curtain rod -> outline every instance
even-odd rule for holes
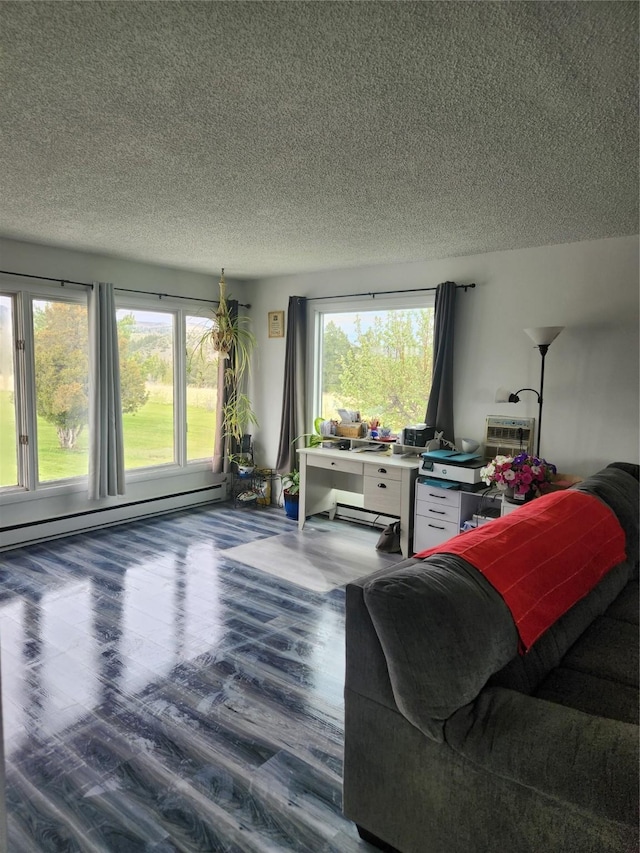
[[[192,301],[210,303],[210,304],[219,305],[219,301],[164,293],[154,292],[125,288],[115,287],[114,289],[120,292],[126,292],[142,294],[150,296],[157,296],[160,300],[164,297],[188,300]],[[67,284],[71,284],[85,287],[93,289],[93,283],[82,282],[59,278],[33,275],[10,271],[0,270],[0,274],[25,277],[59,283],[63,287]],[[240,307],[251,308],[250,304],[239,303]]]
[[[93,289],[93,284],[91,283],[82,282],[65,279],[34,275],[2,270],[0,270],[1,274],[24,277],[55,282],[59,283],[63,287],[67,284],[79,285]]]
[[[413,288],[401,290],[394,290],[347,294],[340,294],[332,296],[309,297],[306,301],[315,301],[327,299],[333,299],[348,298],[364,296],[368,296],[374,299],[378,295],[384,295],[419,292],[435,291],[438,287],[427,287],[425,288]],[[476,288],[476,283],[456,285],[457,289],[463,288],[465,292],[470,288]]]
[[[211,300],[172,294],[145,291],[128,288],[123,288],[115,287],[115,291],[123,292],[143,294],[157,296],[160,300],[164,297],[188,300],[192,301],[209,303],[214,305],[218,305],[220,304],[218,300]],[[247,309],[251,308],[251,304],[238,303],[239,306]]]

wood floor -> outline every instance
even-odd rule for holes
[[[316,853],[372,851],[341,813],[344,650],[344,586],[321,593],[224,556],[226,549],[297,531],[279,508],[240,509],[215,504],[0,554],[0,626],[3,706],[7,780],[9,853],[72,853],[76,851],[130,853],[305,851]],[[362,544],[349,557],[351,577],[369,573],[379,532],[345,524],[345,536]],[[335,531],[340,522],[313,522],[314,531]]]

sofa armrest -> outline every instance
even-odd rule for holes
[[[591,715],[561,705],[498,687],[483,690],[476,700],[451,716],[445,726],[445,740],[454,751],[488,772],[530,788],[559,801],[572,804],[608,819],[638,826],[638,726]]]

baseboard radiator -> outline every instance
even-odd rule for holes
[[[224,501],[227,497],[226,482],[190,491],[161,497],[149,498],[108,508],[81,512],[59,517],[30,522],[26,524],[0,528],[0,551],[2,551],[72,534],[125,523],[133,520],[172,512],[180,509]]]
[[[337,504],[335,517],[342,520],[346,520],[362,524],[366,526],[384,528],[389,524],[398,520],[397,516],[389,516],[360,508],[347,505]]]

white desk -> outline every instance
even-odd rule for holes
[[[300,489],[299,494],[299,529],[303,528],[307,516],[327,511],[334,518],[337,504],[341,503],[400,519],[401,526],[400,537],[401,550],[404,557],[410,557],[413,530],[415,481],[422,461],[419,457],[407,458],[389,453],[342,451],[331,448],[309,448],[299,450]]]

